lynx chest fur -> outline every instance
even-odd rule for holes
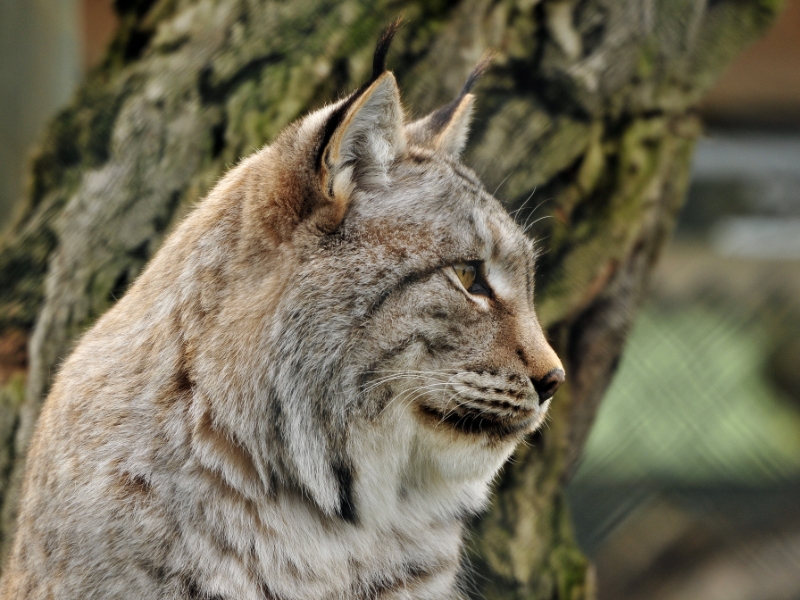
[[[472,101],[470,80],[459,98],[420,121],[406,123],[394,77],[382,67],[392,30],[379,43],[372,79],[358,91],[289,127],[271,144],[232,169],[170,237],[132,288],[85,336],[61,368],[43,410],[29,455],[17,536],[2,578],[0,597],[36,599],[140,598],[242,600],[441,599],[462,597],[458,584],[464,518],[484,507],[491,479],[524,435],[541,425],[552,394],[565,377],[560,362],[545,340],[533,309],[534,248],[514,222],[457,157],[465,142]]]

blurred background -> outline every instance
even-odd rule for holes
[[[601,600],[800,600],[800,0],[789,0],[786,10],[770,33],[739,58],[701,106],[707,130],[697,147],[691,189],[672,241],[653,277],[651,301],[642,310],[611,389],[602,406],[586,450],[568,491],[578,539],[597,567]],[[83,75],[100,61],[117,25],[111,0],[1,0],[0,5],[0,213],[0,228],[7,227],[25,187],[25,165],[44,124],[70,97]]]
[[[597,565],[600,597],[606,600],[800,600],[800,1],[791,0],[771,31],[737,59],[701,107],[707,131],[695,150],[691,187],[673,239],[653,277],[651,298],[640,314],[611,388],[603,402],[583,458],[569,488],[577,537]]]

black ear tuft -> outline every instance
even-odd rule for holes
[[[378,41],[374,55],[372,75],[369,80],[351,94],[332,112],[325,125],[316,154],[315,164],[318,170],[322,163],[322,155],[334,132],[339,125],[349,109],[353,104],[386,70],[385,63],[389,48],[393,39],[403,22],[402,15],[397,18],[384,29]]]
[[[468,77],[458,96],[454,100],[440,108],[430,115],[430,126],[437,131],[444,128],[448,124],[452,118],[454,113],[466,95],[470,93],[479,79],[486,71],[497,54],[493,51],[489,50],[483,56]]]
[[[496,56],[496,52],[488,49],[468,77],[459,95],[459,98],[463,98],[467,93],[471,92],[474,86],[480,78],[486,71]]]
[[[375,81],[380,75],[386,71],[386,67],[385,63],[387,54],[392,41],[403,22],[402,15],[397,18],[384,29],[379,40],[374,54],[372,75],[370,81],[367,85]]]

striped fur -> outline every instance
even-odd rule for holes
[[[531,384],[561,366],[537,323],[533,307],[534,250],[529,240],[457,157],[465,141],[472,98],[467,89],[454,104],[417,123],[405,123],[394,77],[382,67],[393,30],[379,44],[373,77],[361,90],[289,127],[271,144],[233,168],[169,238],[133,287],[82,339],[55,379],[30,449],[17,536],[0,585],[0,599],[135,598],[236,600],[429,599],[461,598],[457,585],[464,519],[485,506],[490,481],[523,436],[540,425],[549,404]],[[491,295],[468,293],[451,265],[476,260]]]

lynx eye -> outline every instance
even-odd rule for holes
[[[452,267],[456,275],[463,286],[470,294],[491,297],[491,292],[488,286],[480,277],[477,266],[472,263],[454,263]]]
[[[454,271],[465,289],[469,290],[475,281],[476,277],[476,269],[474,265],[463,263],[457,263],[453,265]]]

